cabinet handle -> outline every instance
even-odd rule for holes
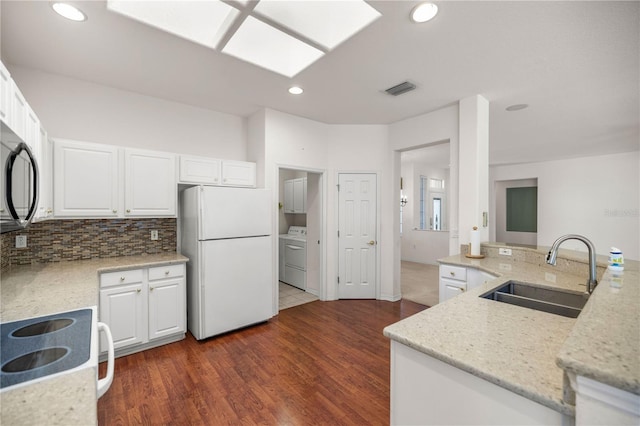
[[[141,289],[139,287],[136,291],[137,293],[141,293]]]
[[[124,281],[125,279],[125,278],[123,275],[121,278],[120,276],[120,281]]]
[[[451,276],[455,276],[455,273],[454,272],[450,272]]]
[[[154,287],[150,287],[150,288],[151,293],[154,289]]]
[[[47,214],[51,214],[52,213],[52,209],[50,208],[49,207],[46,211]]]
[[[170,271],[168,269],[166,272],[165,270],[165,275],[169,275]]]
[[[117,209],[113,209],[112,211],[113,213],[117,213]]]
[[[129,209],[127,209],[126,212],[129,213],[132,211]]]

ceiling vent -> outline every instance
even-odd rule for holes
[[[416,87],[416,85],[407,81],[404,82],[390,88],[386,89],[385,92],[391,95],[396,96],[414,90]]]

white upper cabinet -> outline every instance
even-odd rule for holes
[[[215,159],[180,155],[179,176],[179,183],[205,184],[219,185],[221,181],[221,160]]]
[[[306,213],[306,196],[307,178],[298,178],[284,181],[284,213],[290,213],[299,214]]]
[[[175,155],[171,154],[144,150],[120,149],[114,146],[64,140],[54,140],[54,216],[59,217],[170,217],[176,215],[176,191]]]
[[[198,184],[241,187],[256,187],[256,163],[250,162],[188,156],[180,156],[179,183],[190,184]]]
[[[119,194],[118,161],[118,147],[65,140],[54,140],[54,216],[59,217],[117,217],[119,212],[118,198]]]
[[[235,161],[224,160],[222,163],[222,185],[228,186],[251,187],[255,187],[256,179],[256,164],[251,162]]]
[[[0,120],[1,120],[10,127],[12,127],[10,120],[12,96],[12,81],[10,77],[10,74],[4,65],[0,61]]]
[[[124,189],[125,197],[125,216],[146,216],[150,217],[175,216],[176,212],[176,192],[175,155],[152,151],[124,149],[125,183]]]
[[[52,171],[53,167],[53,144],[48,138],[48,134],[44,128],[40,125],[39,156],[38,166],[39,170],[39,194],[38,207],[35,220],[43,220],[52,218],[53,214],[53,184],[53,175]]]
[[[26,100],[19,89],[12,80],[11,101],[10,126],[12,129],[22,140],[26,140],[28,112],[29,108],[27,104]]]

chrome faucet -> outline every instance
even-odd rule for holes
[[[597,285],[596,270],[596,255],[595,248],[592,242],[583,236],[575,234],[568,234],[558,238],[552,245],[546,258],[546,263],[555,266],[556,262],[557,254],[560,244],[569,239],[575,239],[581,241],[587,246],[589,255],[589,278],[587,282],[587,290],[590,295]]]

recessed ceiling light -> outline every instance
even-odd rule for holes
[[[506,111],[510,111],[509,112],[521,110],[526,108],[530,105],[526,104],[515,104],[507,107],[506,106]]]
[[[87,20],[87,16],[80,10],[74,6],[67,3],[55,2],[57,3],[52,3],[51,8],[60,15],[70,20],[79,22]]]
[[[435,17],[438,12],[438,6],[432,3],[422,3],[413,8],[411,14],[411,18],[414,22],[419,23],[427,22]]]
[[[300,87],[296,86],[293,86],[288,89],[288,90],[290,94],[297,95],[301,94],[305,91]]]

